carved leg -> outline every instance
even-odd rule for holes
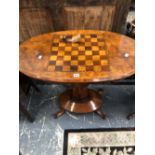
[[[63,110],[62,108],[60,111],[55,114],[54,113],[54,118],[58,118],[62,116],[65,112],[64,108]]]
[[[96,112],[96,114],[98,114],[101,118],[106,119],[106,114],[101,111],[102,110],[98,110],[94,112]]]
[[[135,116],[135,112],[132,113],[127,116],[127,118],[128,120],[133,119]]]

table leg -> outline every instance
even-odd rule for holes
[[[96,112],[100,116],[105,119],[105,114],[101,112],[102,111],[98,109],[100,109],[102,104],[102,100],[101,96],[98,92],[94,90],[88,89],[86,84],[74,84],[72,88],[73,89],[69,89],[62,94],[60,96],[60,104],[61,110],[57,113],[55,114],[55,118],[57,118],[63,115],[65,111],[67,111],[75,113],[85,113]]]
[[[62,116],[65,112],[64,108],[63,110],[62,108],[61,110],[54,114],[54,118],[58,118]]]
[[[98,110],[96,111],[95,111],[101,118],[106,119],[106,114],[101,111],[102,110]]]

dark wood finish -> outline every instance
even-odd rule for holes
[[[102,31],[88,30],[76,30],[74,31],[65,31],[46,34],[31,38],[20,45],[20,71],[25,74],[36,79],[45,80],[53,82],[72,83],[81,83],[100,82],[120,79],[125,78],[134,74],[134,40],[123,35],[115,33]],[[99,44],[93,42],[92,37],[85,40],[80,40],[80,42],[74,44],[61,42],[60,36],[65,35],[75,35],[80,34],[90,37],[90,34],[95,35],[97,37],[101,37],[101,41],[98,40]],[[53,65],[57,62],[56,58],[60,60],[58,65]],[[91,63],[92,59],[94,59],[93,66]],[[96,56],[94,58],[95,52],[98,52]],[[99,65],[95,60],[100,61]],[[88,45],[88,47],[85,47],[85,43]],[[54,36],[58,36],[57,40]],[[57,43],[52,44],[53,41]],[[64,47],[58,47],[62,45]],[[96,37],[94,39],[96,42]],[[87,65],[85,64],[87,60]],[[74,58],[76,61],[75,63]]]

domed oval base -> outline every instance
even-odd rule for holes
[[[87,113],[92,112],[97,110],[101,107],[102,101],[100,94],[97,94],[99,93],[93,90],[87,89],[88,93],[87,97],[83,98],[85,99],[82,99],[78,98],[80,99],[74,98],[72,96],[72,90],[68,90],[62,94],[61,93],[60,100],[60,104],[61,108],[71,112],[78,113]]]

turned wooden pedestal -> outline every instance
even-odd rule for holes
[[[67,111],[75,113],[87,113],[94,112],[94,111],[103,118],[105,118],[105,114],[101,112],[100,107],[101,109],[102,103],[102,99],[100,95],[97,91],[93,90],[87,88],[86,85],[78,84],[75,85],[73,85],[73,88],[66,91],[62,94],[60,96],[60,104],[61,110],[57,113],[54,115],[56,119],[57,118],[61,116]]]

